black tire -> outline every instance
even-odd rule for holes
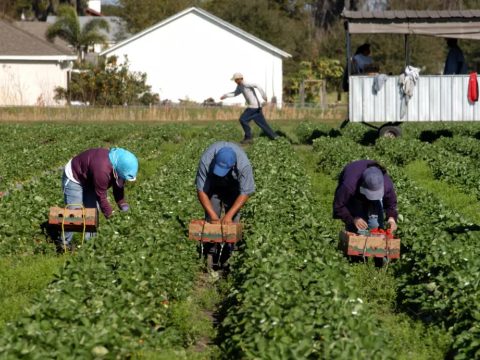
[[[398,126],[386,125],[388,126],[382,126],[379,130],[379,137],[396,138],[401,137],[402,133],[402,131],[400,127]]]

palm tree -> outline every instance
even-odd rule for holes
[[[81,26],[76,11],[72,6],[66,5],[61,5],[58,9],[58,16],[56,22],[49,26],[46,33],[46,36],[49,41],[53,42],[56,37],[58,37],[64,40],[74,47],[83,62],[84,52],[88,50],[88,46],[100,43],[106,43],[107,37],[98,31],[102,29],[108,32],[109,30],[109,24],[105,19],[97,18],[91,20],[82,27]]]

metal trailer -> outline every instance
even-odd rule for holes
[[[440,121],[480,121],[480,102],[470,103],[467,98],[469,75],[421,75],[415,87],[413,96],[408,103],[407,111],[404,117],[400,116],[401,93],[398,84],[398,76],[389,76],[383,88],[375,95],[372,90],[374,76],[362,75],[351,75],[351,34],[399,34],[404,36],[405,66],[410,65],[409,35],[424,35],[437,37],[480,40],[480,10],[450,11],[383,11],[373,12],[344,10],[342,16],[345,20],[347,65],[349,80],[349,114],[348,121],[365,123],[378,129],[380,136],[396,137],[402,135],[399,125],[403,122]],[[368,124],[381,122],[385,124],[379,127]]]

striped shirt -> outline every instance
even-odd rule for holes
[[[216,154],[222,147],[230,147],[235,151],[237,158],[237,162],[232,172],[232,176],[234,180],[238,181],[239,185],[240,194],[249,195],[255,192],[255,186],[252,167],[250,162],[246,154],[242,148],[236,144],[231,142],[220,141],[214,143],[207,148],[200,159],[196,177],[196,184],[197,190],[202,191],[206,193],[210,192],[210,183],[212,182],[207,180],[213,175],[214,159]]]
[[[255,92],[255,87],[259,91],[263,99],[263,100],[267,101],[267,97],[266,94],[262,88],[256,84],[251,83],[251,84],[243,82],[237,86],[234,92],[227,93],[223,96],[228,98],[237,96],[242,93],[247,103],[249,108],[262,108],[261,103],[258,98]]]

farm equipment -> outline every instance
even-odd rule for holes
[[[62,238],[64,242],[64,250],[66,253],[65,235],[65,231],[78,232],[82,232],[82,246],[84,241],[86,232],[96,232],[98,227],[98,210],[95,208],[86,208],[81,204],[69,204],[64,207],[51,207],[50,210],[48,223],[52,226],[59,228],[61,231]]]
[[[189,225],[189,240],[199,241],[200,245],[200,254],[204,255],[204,243],[212,244],[221,248],[218,256],[218,261],[216,265],[219,266],[225,244],[233,245],[242,239],[242,224],[238,223],[234,223],[226,225],[210,223],[204,220],[192,220]],[[209,253],[207,255],[207,264],[209,268],[213,268],[213,254]]]
[[[427,10],[419,11],[401,10],[389,11],[356,11],[344,10],[342,14],[346,35],[346,56],[349,98],[348,118],[344,125],[348,122],[363,123],[377,130],[380,137],[400,137],[402,132],[400,126],[404,122],[480,121],[480,101],[469,101],[469,74],[445,75],[420,75],[410,100],[406,99],[399,85],[400,76],[386,75],[384,85],[377,91],[372,91],[375,80],[375,74],[353,74],[351,40],[351,35],[372,36],[376,34],[390,34],[403,35],[404,43],[405,67],[411,65],[411,52],[409,42],[410,36],[430,36],[440,38],[479,40],[480,12],[476,10],[456,11],[452,14],[452,10],[434,11]],[[401,111],[402,102],[405,106],[405,112]],[[371,123],[384,124],[377,127]]]
[[[389,229],[385,230],[381,229],[371,229],[373,230],[368,230],[364,233],[358,234],[342,230],[339,237],[339,249],[343,251],[345,255],[350,256],[373,257],[391,259],[398,259],[400,256],[400,239],[394,237],[393,233]]]

